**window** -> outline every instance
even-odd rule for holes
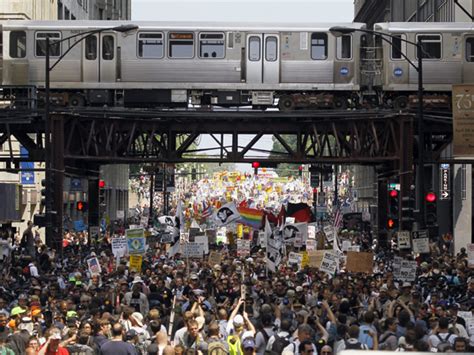
[[[199,54],[200,58],[224,58],[225,54],[225,48],[224,33],[200,33]]]
[[[327,59],[328,47],[328,37],[326,33],[312,33],[311,38],[311,58],[315,60],[323,60]]]
[[[466,39],[466,61],[469,62],[474,62],[474,37],[472,37]]]
[[[143,58],[162,58],[164,54],[164,50],[163,33],[138,33],[138,57]]]
[[[184,59],[189,58],[193,58],[194,54],[194,33],[178,33],[174,32],[169,34],[169,58],[179,58]]]
[[[105,60],[113,60],[114,58],[114,37],[111,35],[105,35],[102,40],[102,58]]]
[[[10,32],[10,57],[13,58],[24,58],[26,55],[26,32],[24,31],[14,31]]]
[[[421,42],[423,50],[421,54],[421,58],[426,59],[441,59],[442,54],[441,51],[441,35],[418,35],[417,40]],[[417,58],[420,58],[420,53],[417,53]]]
[[[266,61],[272,62],[277,60],[278,58],[278,42],[276,37],[267,37],[266,40],[266,44],[265,55]]]
[[[96,60],[97,58],[97,36],[93,35],[93,36],[86,37],[85,42],[85,56],[87,60]]]
[[[391,41],[391,58],[396,60],[397,59],[402,59],[404,54],[406,53],[406,42],[402,41],[404,40],[404,36],[400,35],[391,35],[394,36],[390,39]]]
[[[252,61],[259,61],[261,57],[260,56],[260,51],[261,53],[260,46],[260,37],[254,36],[253,36],[249,38],[249,60]]]
[[[351,59],[352,57],[352,36],[350,35],[344,35],[342,36],[337,38],[337,59]]]
[[[36,56],[41,57],[46,56],[46,38],[49,38],[50,48],[49,53],[51,57],[55,57],[60,56],[60,43],[54,43],[62,38],[60,32],[36,32]]]

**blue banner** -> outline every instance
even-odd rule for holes
[[[74,221],[74,230],[77,232],[81,232],[87,229],[87,227],[84,222],[83,220],[76,220],[78,221]]]
[[[20,181],[22,185],[34,185],[35,183],[35,175],[33,170],[31,169],[34,169],[34,162],[20,162]],[[21,157],[28,157],[29,155],[28,151],[25,147],[21,146],[20,147],[20,153]],[[23,171],[23,170],[27,170],[28,171]]]

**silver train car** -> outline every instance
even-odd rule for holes
[[[284,111],[299,109],[385,106],[404,110],[416,96],[417,84],[417,72],[403,56],[417,63],[416,47],[404,43],[402,39],[415,42],[420,38],[426,53],[423,54],[425,102],[448,103],[452,84],[474,82],[474,32],[472,23],[378,23],[374,29],[393,36],[388,44],[377,37],[356,30],[366,28],[362,23],[290,24],[135,22],[139,29],[125,33],[106,31],[86,37],[82,36],[50,46],[51,64],[73,46],[55,68],[50,71],[52,98],[56,104],[72,106],[101,105],[132,107],[173,107],[193,105],[208,106],[235,106],[250,105],[255,108],[277,107]],[[3,47],[0,67],[3,86],[35,86],[40,96],[45,85],[45,54],[46,38],[59,41],[69,36],[97,29],[104,29],[125,24],[124,22],[102,21],[3,21],[0,26]],[[336,36],[329,29],[337,26],[355,29],[352,33]]]
[[[191,104],[228,106],[239,105],[251,105],[255,107],[273,106],[277,102],[281,110],[290,110],[301,107],[326,107],[344,108],[357,98],[360,88],[359,68],[360,64],[359,50],[362,33],[358,32],[338,38],[329,33],[329,27],[336,25],[363,28],[364,24],[262,25],[243,24],[166,23],[138,22],[139,29],[129,33],[116,33],[108,30],[86,38],[72,49],[50,73],[52,90],[58,102],[73,106],[108,104],[130,106],[174,106]],[[33,85],[41,89],[45,86],[45,48],[47,35],[51,41],[60,40],[76,33],[122,25],[122,22],[59,21],[12,21],[3,23],[3,85]],[[57,46],[51,46],[51,64],[74,43],[66,41]]]

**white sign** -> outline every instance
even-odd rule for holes
[[[413,252],[416,253],[428,253],[430,252],[429,243],[429,238],[420,238],[416,239],[413,239]]]
[[[125,238],[119,237],[115,237],[111,239],[112,252],[115,257],[121,257],[125,255],[127,251],[127,239]]]
[[[338,261],[338,256],[330,252],[325,252],[323,259],[320,266],[319,270],[328,274],[332,276],[336,272]]]
[[[141,226],[146,227],[148,226],[148,216],[142,216],[140,220],[140,222]]]
[[[265,248],[266,246],[266,233],[263,231],[262,231],[258,233],[258,243],[260,246],[260,248]]]
[[[313,239],[313,241],[316,237],[316,226],[312,225],[308,225],[308,239]]]
[[[474,268],[474,244],[467,244],[467,248],[468,263],[468,267],[470,268]]]
[[[295,218],[293,217],[286,217],[285,220],[285,224],[294,224],[295,222]]]
[[[90,226],[89,229],[90,237],[91,239],[95,239],[99,238],[100,234],[100,227],[98,226]]]
[[[352,244],[350,240],[344,240],[342,243],[342,251],[349,251],[349,248],[351,248]]]
[[[303,255],[299,253],[291,252],[290,252],[288,256],[288,264],[290,265],[295,264],[299,267],[297,268],[301,268],[301,264],[303,257]]]
[[[300,232],[296,232],[295,235],[294,243],[293,244],[295,248],[301,248],[303,244],[302,233]]]
[[[306,249],[307,251],[311,251],[316,250],[317,246],[317,244],[315,240],[313,239],[308,239],[306,242]]]
[[[123,220],[125,216],[124,210],[117,210],[116,213],[117,219],[119,219]]]
[[[237,240],[237,255],[240,256],[245,256],[250,254],[250,248],[251,242],[250,240],[238,239]]]
[[[470,336],[474,336],[474,318],[469,318],[464,320],[466,320],[466,327],[468,332]]]
[[[441,164],[440,167],[440,200],[448,200],[451,198],[450,193],[450,168],[449,164]]]
[[[397,267],[395,267],[396,265],[394,260],[393,270],[393,274],[395,279],[402,281],[412,282],[415,281],[416,277],[417,264],[416,261],[400,260],[402,261],[397,261]]]
[[[208,238],[206,235],[203,235],[199,236],[195,236],[195,243],[199,243],[202,244],[205,255],[209,253],[209,245]]]
[[[397,233],[398,239],[398,249],[411,249],[410,234],[410,232],[408,231],[400,231]]]
[[[182,250],[183,256],[191,258],[202,258],[204,253],[204,245],[201,243],[191,242],[193,243],[188,243],[182,244]]]
[[[87,263],[89,270],[89,271],[91,274],[92,275],[100,275],[101,271],[101,267],[97,257],[92,257],[94,258],[87,259]]]

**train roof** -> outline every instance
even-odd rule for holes
[[[374,30],[392,32],[404,32],[408,33],[424,31],[422,32],[445,32],[446,30],[459,31],[472,31],[474,28],[474,22],[386,22],[384,23],[376,23],[374,26]]]
[[[56,30],[60,27],[67,28],[71,30],[88,30],[98,28],[105,28],[114,27],[126,24],[133,24],[139,26],[140,30],[158,29],[163,30],[176,29],[183,30],[236,31],[282,31],[286,32],[295,31],[327,31],[334,26],[340,26],[358,29],[365,28],[365,24],[361,23],[282,23],[228,22],[187,22],[165,21],[89,21],[85,20],[73,21],[64,20],[50,21],[24,20],[0,21],[0,23],[6,29],[14,29],[25,28],[33,30]]]

